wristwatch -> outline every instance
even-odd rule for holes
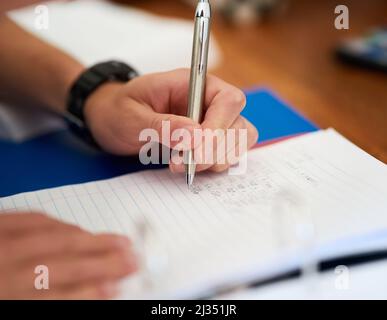
[[[69,127],[75,134],[90,143],[96,145],[91,133],[85,121],[84,110],[85,103],[87,99],[98,87],[107,82],[117,81],[120,82],[128,82],[139,75],[136,70],[124,63],[117,61],[109,61],[105,62],[99,63],[85,70],[73,84],[69,92],[65,117]]]

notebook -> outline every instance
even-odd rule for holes
[[[188,20],[157,15],[125,5],[120,5],[104,0],[92,0],[72,1],[58,0],[41,3],[48,9],[48,28],[39,27],[42,12],[34,5],[9,12],[8,16],[19,25],[43,40],[59,48],[73,56],[86,65],[91,65],[105,60],[116,59],[134,65],[140,73],[160,72],[182,67],[190,67],[192,46],[193,20]],[[221,60],[221,52],[213,36],[210,44],[209,69],[217,67]]]
[[[250,151],[247,157],[247,172],[240,175],[216,174],[206,173],[197,175],[194,189],[188,190],[183,176],[170,173],[167,169],[144,171],[99,181],[20,194],[0,199],[0,210],[9,211],[31,209],[42,210],[61,220],[79,225],[93,232],[115,232],[139,239],[139,225],[147,228],[146,237],[141,237],[142,271],[123,282],[123,298],[193,298],[202,297],[225,288],[265,279],[293,270],[312,257],[322,260],[348,254],[385,248],[387,243],[387,170],[385,165],[355,146],[333,130],[329,129],[307,134]]]

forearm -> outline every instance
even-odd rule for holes
[[[16,97],[22,97],[40,105],[44,106],[58,113],[63,113],[65,109],[67,94],[72,83],[77,78],[84,68],[78,61],[64,53],[58,49],[40,40],[31,34],[25,31],[9,19],[3,16],[0,20],[0,90],[8,95]]]

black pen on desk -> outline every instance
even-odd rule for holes
[[[210,32],[211,8],[208,0],[200,0],[196,8],[192,55],[190,79],[189,90],[188,109],[187,117],[199,123],[202,117],[203,104],[205,95],[206,80]],[[189,150],[184,153],[184,159],[187,185],[190,187],[192,185],[195,176],[196,166],[193,155],[193,151]]]

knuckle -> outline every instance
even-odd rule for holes
[[[83,234],[78,232],[73,232],[75,233],[68,233],[63,236],[60,237],[61,242],[62,240],[63,246],[63,251],[68,252],[73,252],[78,250],[78,248],[82,247],[84,244],[86,240],[84,235]]]
[[[246,103],[246,97],[243,91],[239,89],[234,89],[231,96],[233,104],[237,107],[241,108],[242,109],[245,107]]]
[[[153,116],[150,122],[149,128],[155,129],[158,132],[160,132],[162,127],[162,118],[158,116],[155,116],[154,118]],[[168,121],[167,117],[163,119]]]
[[[78,229],[80,230],[73,233],[73,238],[74,242],[78,242],[80,244],[84,247],[86,244],[89,245],[93,245],[95,241],[95,235],[81,229]]]
[[[246,97],[242,90],[239,89],[235,87],[230,87],[226,89],[224,89],[223,96],[224,99],[228,104],[231,108],[234,108],[240,111],[245,107],[246,103]]]

